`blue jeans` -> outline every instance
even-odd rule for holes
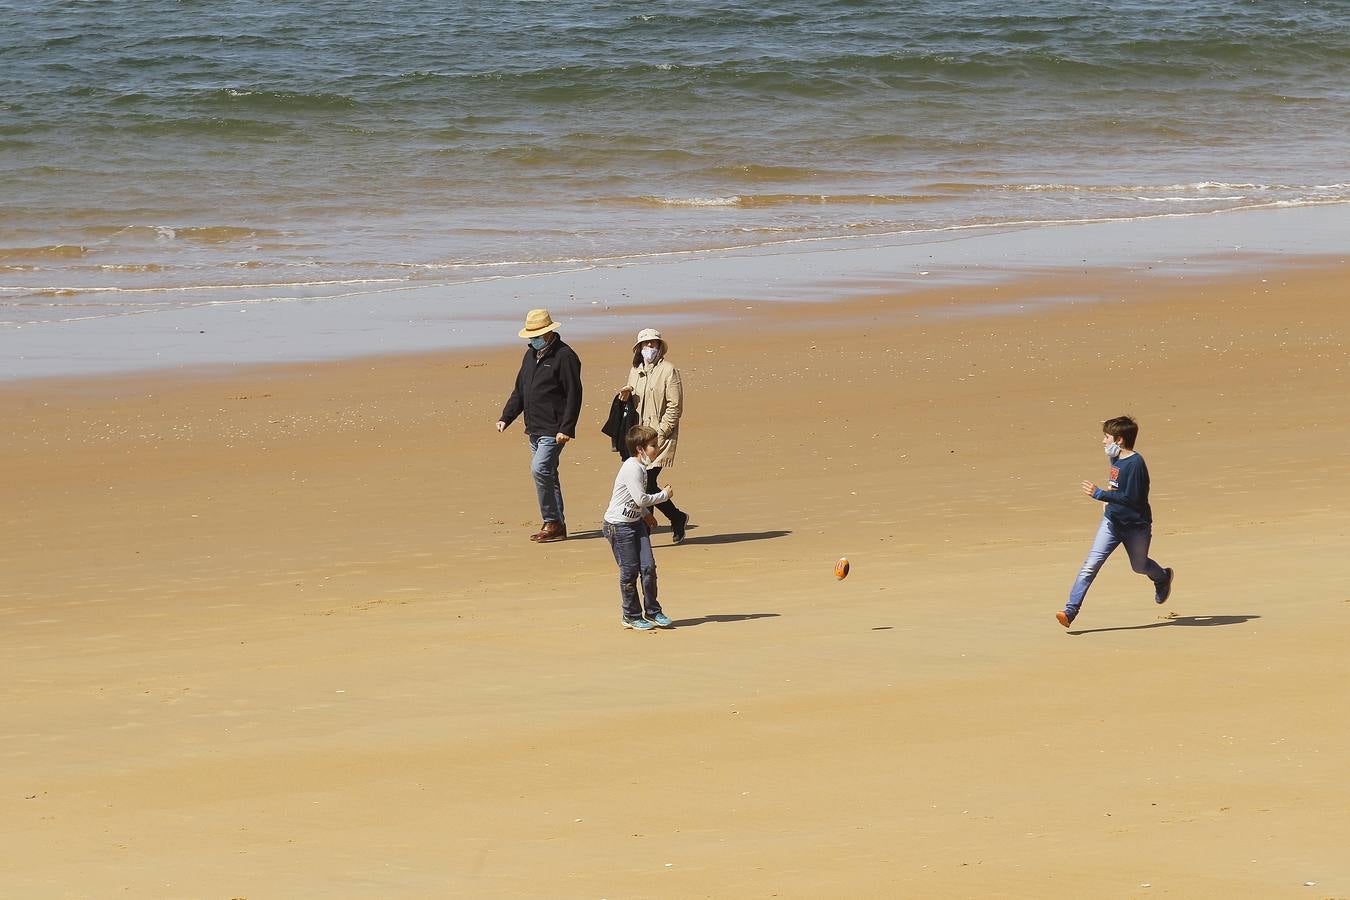
[[[1106,560],[1119,545],[1124,544],[1134,572],[1145,575],[1158,585],[1167,581],[1166,571],[1148,556],[1151,539],[1151,525],[1124,527],[1113,524],[1109,519],[1103,518],[1092,547],[1072,588],[1065,611],[1071,619],[1077,615],[1088,590]]]
[[[641,618],[643,614],[643,605],[639,604],[636,581],[641,577],[643,597],[647,616],[652,617],[662,612],[657,596],[657,576],[649,529],[643,520],[630,524],[614,524],[607,522],[602,523],[602,531],[609,543],[619,570],[622,615],[627,619]]]
[[[543,521],[565,524],[564,507],[559,475],[559,461],[564,445],[558,443],[555,437],[550,435],[529,436],[529,445],[532,453],[531,472],[535,484],[540,512]]]

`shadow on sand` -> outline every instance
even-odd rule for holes
[[[791,530],[777,530],[772,531],[749,533],[714,534],[702,536],[688,536],[681,545],[693,545],[698,544],[707,545],[728,544],[776,538],[791,534]],[[591,530],[570,532],[567,541],[602,539],[604,534],[597,528]],[[669,533],[668,527],[663,527],[652,536]],[[699,526],[691,524],[688,529],[691,533]],[[663,541],[655,546],[667,546]]]
[[[575,532],[569,532],[567,541],[584,540],[594,539],[603,537],[602,532],[598,529]]]
[[[736,543],[776,538],[792,534],[790,530],[775,530],[762,532],[748,533],[717,534],[704,536],[688,537],[683,541],[683,545],[703,544],[707,545]]]
[[[570,532],[568,536],[568,540],[587,540],[599,538],[603,538],[603,532],[599,529],[592,529],[584,531]],[[658,527],[660,531],[653,532],[652,536],[655,537],[660,534],[669,534],[669,525],[662,524]],[[694,524],[689,524],[686,531],[694,531],[698,526]],[[687,538],[683,543],[693,543],[698,539]],[[703,542],[711,542],[706,539]],[[660,543],[656,546],[662,546]]]
[[[750,614],[716,614],[693,618],[677,620],[673,622],[673,627],[690,627],[707,623],[737,622],[758,619],[778,617],[782,614],[774,613],[752,613]]]
[[[1240,624],[1261,618],[1259,615],[1218,615],[1214,616],[1181,616],[1144,625],[1124,626],[1094,629],[1071,629],[1066,632],[1072,635],[1080,635],[1107,632],[1140,630],[1176,626],[1216,626]]]

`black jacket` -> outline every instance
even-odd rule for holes
[[[539,360],[535,350],[527,347],[513,390],[499,418],[509,426],[523,411],[525,432],[532,436],[551,436],[560,433],[574,439],[582,402],[581,364],[576,353],[559,338],[550,343]]]
[[[622,460],[629,459],[626,437],[628,430],[639,422],[635,401],[631,396],[627,401],[620,400],[616,394],[611,404],[611,409],[605,425],[600,430],[611,438],[612,448],[620,454]]]

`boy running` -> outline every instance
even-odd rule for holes
[[[1109,489],[1101,488],[1089,481],[1082,481],[1082,490],[1094,499],[1106,503],[1105,513],[1092,547],[1073,586],[1065,609],[1055,615],[1059,623],[1067,629],[1077,616],[1087,591],[1107,558],[1121,543],[1125,545],[1133,571],[1147,576],[1155,585],[1155,602],[1162,605],[1170,597],[1175,570],[1162,567],[1148,556],[1151,539],[1152,514],[1148,500],[1150,484],[1148,471],[1142,456],[1133,449],[1138,431],[1138,424],[1127,415],[1106,420],[1102,425],[1104,450],[1111,462]]]

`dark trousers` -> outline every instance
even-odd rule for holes
[[[646,470],[646,491],[650,494],[659,492],[658,478],[663,467],[654,467]],[[681,512],[672,501],[668,500],[656,506],[667,518],[673,521]]]
[[[628,524],[603,523],[602,532],[608,541],[619,569],[622,615],[628,619],[642,618],[644,605],[639,603],[636,581],[641,578],[643,598],[647,615],[651,617],[662,612],[657,596],[657,576],[649,529],[643,520]]]

